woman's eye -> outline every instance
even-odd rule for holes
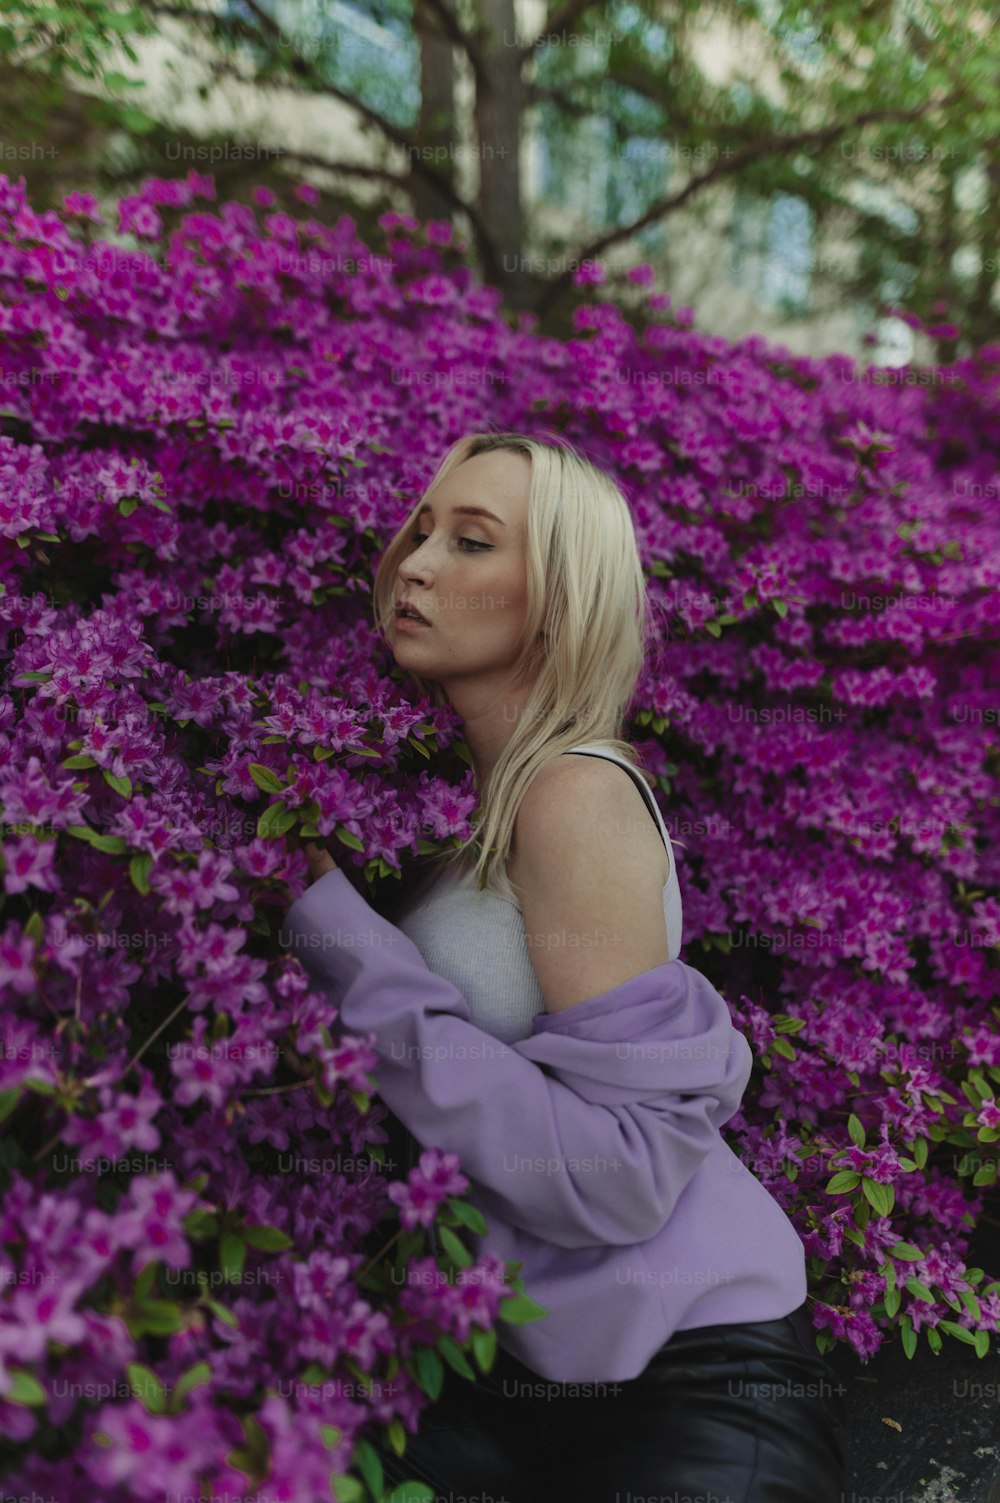
[[[493,545],[488,544],[475,540],[467,538],[460,538],[459,542],[466,544],[474,551],[478,551],[491,549]],[[416,532],[411,535],[411,540],[413,544],[418,545],[426,535],[421,532]]]

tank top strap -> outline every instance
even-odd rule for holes
[[[655,819],[670,858],[671,876],[675,871],[671,841],[660,810],[656,802],[651,789],[639,771],[623,757],[604,747],[592,747],[587,743],[567,750],[569,754],[582,754],[602,757],[615,762],[627,771],[642,794]]]

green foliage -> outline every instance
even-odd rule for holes
[[[981,6],[969,0],[927,0],[919,6],[858,6],[838,0],[810,10],[795,0],[720,0],[708,19],[699,0],[677,0],[667,17],[656,0],[615,0],[585,8],[561,28],[524,36],[518,84],[522,132],[529,128],[546,141],[550,198],[579,210],[590,227],[571,245],[533,226],[542,264],[559,267],[554,276],[519,273],[518,294],[543,313],[555,312],[570,292],[573,265],[637,234],[671,260],[671,217],[681,213],[688,222],[728,215],[737,280],[768,251],[739,238],[756,215],[765,228],[775,200],[798,200],[810,218],[815,267],[801,306],[776,292],[778,312],[815,314],[851,298],[873,315],[883,304],[901,303],[927,321],[943,314],[984,344],[1000,330],[992,295],[1000,224],[1000,113],[995,35]],[[351,64],[336,27],[318,17],[296,29],[271,18],[269,6],[217,12],[192,1],[121,9],[95,0],[39,6],[0,0],[0,62],[29,71],[49,116],[77,79],[100,87],[89,113],[107,129],[154,140],[161,126],[141,108],[142,42],[184,13],[214,72],[359,106],[375,138],[407,152],[414,186],[451,185],[439,213],[451,213],[461,202],[450,161],[440,166],[428,141],[463,137],[459,121],[441,119],[440,101],[415,118],[396,107],[404,90],[379,87],[379,68]],[[483,275],[513,295],[516,282],[498,264],[503,228],[486,199],[475,204],[479,228],[474,242]],[[510,47],[458,13],[456,30],[489,90]],[[371,17],[395,30],[412,65],[414,89],[419,72],[411,8],[396,2]],[[936,355],[949,360],[957,350],[950,331],[941,329]],[[516,153],[503,159],[507,173],[518,175]],[[739,190],[727,207],[717,186]],[[28,125],[34,135],[44,126],[41,114]],[[517,183],[525,213],[534,211]],[[267,175],[253,162],[254,183]]]

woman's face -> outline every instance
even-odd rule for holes
[[[405,599],[427,619],[427,626],[393,617],[388,638],[398,664],[425,678],[440,683],[453,704],[464,680],[475,680],[479,688],[501,689],[510,672],[526,610],[526,523],[531,470],[527,457],[513,452],[497,450],[475,456],[458,465],[431,495],[414,523],[410,549],[398,568],[394,603]],[[463,513],[462,508],[483,508],[493,517]]]

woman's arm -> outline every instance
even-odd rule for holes
[[[428,967],[409,938],[377,914],[337,868],[315,882],[287,913],[281,937],[316,980],[329,989],[346,1029],[370,1037],[381,1061],[376,1073],[380,1096],[422,1144],[457,1153],[467,1175],[494,1195],[510,1223],[567,1248],[646,1241],[663,1226],[695,1171],[718,1141],[718,1127],[737,1110],[752,1066],[749,1044],[733,1026],[724,1000],[702,975],[679,962],[656,967],[561,1013],[537,1019],[544,1032],[510,1048],[473,1024],[465,997]],[[615,1013],[629,1010],[629,1035],[616,1043]],[[528,1057],[533,1048],[546,1057],[544,1066]]]

